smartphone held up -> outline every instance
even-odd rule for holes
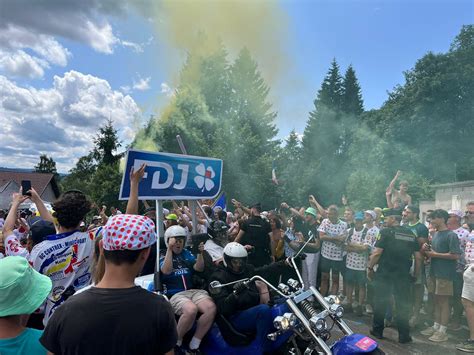
[[[22,180],[21,182],[22,194],[25,196],[31,196],[31,192],[28,192],[32,189],[31,182],[30,180]]]

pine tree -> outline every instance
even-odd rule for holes
[[[357,116],[361,115],[364,110],[361,89],[357,79],[356,74],[351,64],[346,71],[343,83],[343,87],[342,108],[343,112]]]
[[[339,172],[343,162],[341,158],[344,152],[345,132],[342,120],[343,84],[338,65],[334,58],[314,102],[315,108],[310,114],[304,133],[303,142],[303,163],[305,167],[302,178],[306,193],[313,193],[318,191],[323,202],[328,203],[338,202],[343,189],[344,179]]]
[[[113,126],[113,121],[110,119],[108,119],[104,126],[100,127],[97,135],[94,139],[95,148],[94,149],[94,157],[99,164],[104,164],[108,165],[113,164],[118,161],[119,157],[114,155],[114,153],[121,145],[117,133],[118,132]]]

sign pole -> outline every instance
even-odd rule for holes
[[[163,203],[159,200],[155,200],[156,208],[156,232],[157,236],[156,249],[156,269],[154,275],[154,284],[155,292],[161,291],[160,270],[159,262],[160,258],[160,241],[164,238],[163,219]]]

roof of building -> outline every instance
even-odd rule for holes
[[[5,171],[0,171],[0,193],[4,191],[13,180],[18,186],[21,186],[21,180],[30,180],[32,186],[37,192],[41,196],[47,187],[50,182],[51,184],[52,188],[57,198],[60,193],[58,184],[53,173],[48,173],[27,172]]]
[[[432,187],[437,188],[443,188],[462,187],[467,187],[474,186],[474,180],[468,180],[466,181],[454,182],[442,184],[436,184],[432,185]]]

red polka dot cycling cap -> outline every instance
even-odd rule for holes
[[[109,218],[107,224],[102,228],[103,242],[103,246],[104,250],[112,251],[117,250],[138,250],[146,248],[156,242],[155,225],[151,219],[145,216],[137,215],[121,214],[119,215],[115,215]]]

